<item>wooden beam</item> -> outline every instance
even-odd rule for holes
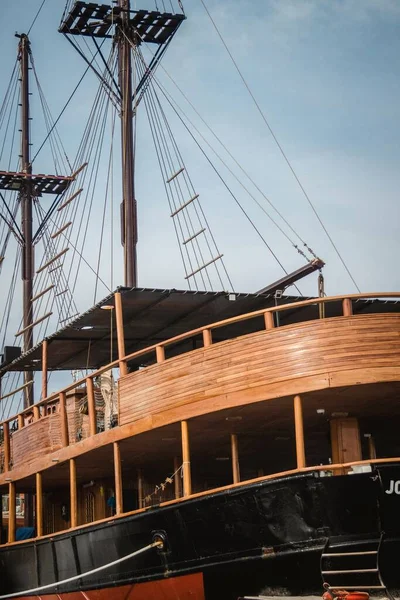
[[[118,515],[123,513],[123,499],[122,476],[122,472],[120,451],[120,447],[118,442],[113,442],[114,464],[115,490],[116,510],[116,514]]]
[[[18,424],[18,430],[21,430],[24,426],[25,422],[24,421],[24,414],[18,414],[17,418]]]
[[[174,487],[175,497],[176,499],[180,498],[182,493],[181,490],[181,472],[179,471],[178,470],[181,464],[179,457],[174,457],[174,471],[175,475],[174,480]]]
[[[203,339],[204,347],[208,347],[212,345],[212,335],[211,330],[207,329],[204,329],[203,332]]]
[[[65,447],[69,445],[69,441],[68,422],[66,407],[66,393],[61,391],[59,397],[60,409],[61,431],[61,436],[62,446]]]
[[[349,298],[344,298],[342,302],[343,312],[343,316],[352,316],[353,314],[352,304],[352,300]]]
[[[370,434],[368,438],[369,458],[371,459],[375,459],[377,458],[375,442],[374,437],[371,435]]]
[[[128,373],[127,364],[125,360],[122,359],[125,357],[125,349],[124,330],[123,319],[122,300],[120,291],[114,294],[115,304],[116,321],[117,333],[118,351],[119,363],[120,377],[124,376]]]
[[[77,493],[76,470],[76,463],[75,459],[70,459],[69,463],[70,465],[70,525],[72,529],[78,525],[78,510]]]
[[[138,495],[138,505],[139,509],[144,507],[144,502],[143,483],[144,485],[143,477],[143,473],[141,469],[138,469],[137,472]]]
[[[305,452],[304,435],[303,421],[302,402],[301,397],[297,394],[294,398],[294,407],[295,429],[296,446],[297,468],[300,469],[306,466]]]
[[[165,350],[163,346],[158,346],[160,345],[156,346],[156,355],[157,363],[160,363],[165,361]]]
[[[47,383],[48,385],[48,341],[44,340],[42,344],[42,399],[46,399],[48,392]]]
[[[239,455],[238,457],[238,442],[236,434],[231,434],[231,451],[232,465],[233,483],[240,483]]]
[[[186,421],[181,421],[182,450],[183,464],[183,496],[190,496],[192,492],[191,479],[190,449],[189,441],[188,422]]]
[[[270,311],[268,311],[264,313],[264,317],[265,327],[267,329],[272,329],[275,327],[274,318],[274,313]]]
[[[10,461],[11,457],[10,452],[11,451],[10,444],[10,436],[9,423],[4,421],[3,426],[3,434],[4,462],[4,470],[6,474],[9,470],[10,466]]]
[[[43,500],[42,477],[42,473],[36,473],[36,535],[39,537],[43,535]]]
[[[89,432],[90,436],[94,436],[97,432],[96,411],[95,400],[93,379],[89,376],[86,380],[87,390],[88,409],[89,421]]]
[[[35,421],[39,420],[40,418],[40,407],[36,405],[33,405],[33,416]]]
[[[15,482],[9,482],[9,508],[8,531],[8,543],[11,543],[15,541],[16,527],[16,497]]]

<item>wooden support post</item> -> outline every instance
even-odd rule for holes
[[[300,396],[297,394],[294,398],[294,407],[295,429],[296,446],[297,466],[298,469],[304,468],[306,465],[305,453],[304,434],[303,422],[302,401]]]
[[[156,355],[157,363],[160,363],[165,361],[165,350],[163,346],[156,346]]]
[[[232,467],[233,479],[233,483],[240,483],[240,470],[239,466],[238,445],[237,434],[231,434],[231,449]]]
[[[377,457],[376,450],[375,441],[372,435],[369,435],[368,439],[369,457],[371,459],[376,459]]]
[[[114,466],[115,488],[116,512],[117,515],[123,513],[123,499],[122,476],[122,472],[120,451],[120,447],[118,442],[113,442],[114,460]]]
[[[274,318],[274,313],[270,311],[264,313],[265,328],[268,329],[272,329],[275,327]]]
[[[89,432],[90,436],[94,436],[97,432],[96,411],[95,400],[93,379],[89,377],[86,379],[87,391],[88,408],[89,424]]]
[[[33,405],[33,416],[35,421],[39,420],[40,418],[40,410],[39,406],[35,405]]]
[[[68,423],[66,407],[66,392],[60,392],[59,397],[60,409],[61,431],[61,438],[62,446],[65,447],[69,445],[69,440]]]
[[[177,470],[179,469],[181,463],[179,457],[174,457],[174,471],[175,475],[174,480],[174,486],[175,498],[177,499],[181,497],[181,472]]]
[[[9,509],[8,532],[8,543],[15,542],[16,526],[16,496],[15,483],[10,481],[9,486]]]
[[[212,334],[211,330],[207,329],[204,329],[203,332],[203,341],[204,347],[208,347],[212,345]]]
[[[38,472],[40,473],[36,473],[36,533],[38,537],[43,536],[43,500],[42,477],[42,473]]]
[[[47,362],[48,354],[48,343],[45,339],[42,344],[42,390],[41,395],[43,399],[47,398],[48,390],[47,386],[48,382],[48,367],[47,369],[48,361]]]
[[[70,459],[69,464],[70,462],[70,523],[72,529],[78,525],[78,510],[77,493],[76,470],[76,463],[75,459]]]
[[[190,453],[189,438],[188,425],[187,421],[181,421],[182,450],[183,464],[183,496],[190,496],[192,492],[191,481],[191,474]]]
[[[351,316],[353,315],[352,300],[348,298],[346,298],[342,300],[343,314],[345,316]]]
[[[11,458],[10,451],[11,453],[10,441],[10,437],[9,422],[4,422],[3,425],[3,433],[4,455],[4,468],[5,472],[8,472],[10,467],[10,462]]]
[[[144,505],[143,482],[143,474],[141,469],[137,469],[137,475],[138,495],[138,507],[143,509]]]
[[[23,414],[19,414],[17,418],[18,424],[18,430],[22,429],[24,426],[25,422],[25,418]]]
[[[121,294],[118,292],[114,294],[115,303],[116,323],[117,332],[118,352],[119,364],[120,376],[124,376],[128,373],[127,364],[125,360],[122,359],[125,357],[125,347],[124,334],[123,315]]]

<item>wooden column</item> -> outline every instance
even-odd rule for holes
[[[33,407],[33,412],[34,420],[36,421],[40,419],[40,410],[39,406],[35,405]]]
[[[343,314],[345,316],[352,316],[353,312],[352,304],[352,300],[348,298],[346,298],[342,300]]]
[[[77,493],[76,470],[76,464],[75,459],[70,459],[69,464],[70,462],[70,522],[71,528],[76,527],[78,523],[78,510]]]
[[[139,508],[143,508],[144,504],[143,491],[143,474],[141,469],[137,469],[137,475],[138,495],[138,506]]]
[[[38,472],[40,473],[36,473],[36,533],[38,537],[43,536],[43,501],[42,478],[42,473]]]
[[[19,414],[17,418],[18,424],[18,430],[22,429],[24,426],[24,416],[23,414]]]
[[[297,394],[294,398],[294,407],[295,429],[296,446],[297,466],[298,469],[304,468],[306,466],[305,451],[304,437],[303,420],[302,401],[300,396]]]
[[[190,453],[189,438],[188,425],[187,421],[181,421],[182,450],[183,464],[183,496],[190,496],[192,492],[191,485],[191,476]]]
[[[156,355],[157,363],[164,362],[165,360],[165,350],[163,346],[156,346]]]
[[[8,543],[11,543],[15,541],[16,527],[16,496],[15,483],[10,481],[9,486],[9,509],[8,532]]]
[[[178,472],[181,463],[179,458],[178,457],[174,457],[174,471],[175,475],[174,480],[174,487],[175,497],[176,499],[180,498],[182,493],[181,490],[181,473],[180,471]]]
[[[119,364],[120,376],[125,376],[128,372],[126,361],[122,360],[125,356],[124,328],[123,322],[123,318],[122,303],[121,294],[118,292],[114,294],[115,302],[116,324],[117,330],[118,352]]]
[[[47,386],[48,382],[48,372],[47,365],[48,363],[47,359],[48,355],[48,343],[45,339],[42,344],[42,390],[41,395],[43,399],[47,398],[48,390]]]
[[[264,313],[265,328],[268,329],[272,329],[275,327],[274,320],[274,313],[270,311]]]
[[[4,440],[3,438],[4,450],[4,466],[5,472],[9,472],[10,460],[11,456],[10,455],[10,438],[9,423],[4,421],[3,426],[3,434]]]
[[[87,391],[88,406],[89,426],[89,431],[91,437],[97,433],[96,410],[93,379],[89,377],[86,379]]]
[[[240,483],[239,455],[238,457],[238,442],[236,434],[231,434],[231,449],[232,467],[233,479],[233,483]]]
[[[118,442],[113,442],[114,462],[114,466],[115,488],[116,512],[117,515],[123,513],[123,499],[122,476],[121,460],[120,451],[120,447]]]
[[[372,459],[376,459],[377,457],[376,450],[375,441],[372,435],[371,434],[368,438],[369,458]]]
[[[212,334],[211,330],[207,329],[204,329],[203,332],[203,341],[204,347],[209,347],[211,344],[212,346]]]
[[[62,446],[65,447],[69,445],[68,421],[67,417],[66,404],[66,393],[61,391],[59,395],[60,409],[61,431],[61,436]]]

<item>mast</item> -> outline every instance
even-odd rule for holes
[[[33,234],[32,211],[33,198],[31,181],[27,177],[20,193],[21,211],[21,228],[23,236],[22,255],[23,307],[23,353],[29,351],[33,346],[33,308],[32,304],[33,290],[33,279],[34,263],[32,238]],[[19,45],[19,54],[21,81],[21,152],[22,172],[29,175],[33,173],[30,159],[30,139],[29,114],[30,110],[29,101],[29,66],[30,44],[27,34],[21,34]],[[24,383],[29,384],[24,390],[24,408],[34,404],[34,396],[33,383],[29,383],[33,377],[33,371],[24,371]]]
[[[123,194],[121,230],[124,249],[124,279],[126,287],[137,287],[137,210],[134,189],[134,138],[132,100],[132,77],[131,44],[135,37],[130,30],[130,0],[118,0],[118,5],[121,10],[120,30],[117,29],[118,45],[119,84],[121,96],[121,133],[122,155],[122,184]]]

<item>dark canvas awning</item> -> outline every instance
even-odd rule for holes
[[[308,299],[303,297],[283,296],[277,300],[274,295],[240,293],[183,291],[172,289],[138,289],[118,288],[122,298],[126,353],[130,353],[208,324],[242,314],[273,306],[275,303],[286,304]],[[68,326],[48,337],[48,370],[96,369],[117,358],[117,340],[114,310],[103,310],[103,306],[114,306],[114,293],[110,295],[71,322]],[[40,370],[42,354],[40,344],[30,351],[0,369],[0,375],[7,371]],[[318,308],[315,304],[304,307],[297,307],[279,314],[281,325],[318,318]],[[354,303],[354,312],[399,312],[400,302],[383,301],[375,300],[359,300]],[[226,329],[218,329],[212,338],[216,341],[261,328],[250,320],[233,325]],[[341,301],[326,304],[326,317],[341,315]],[[192,339],[182,343],[194,347]]]

